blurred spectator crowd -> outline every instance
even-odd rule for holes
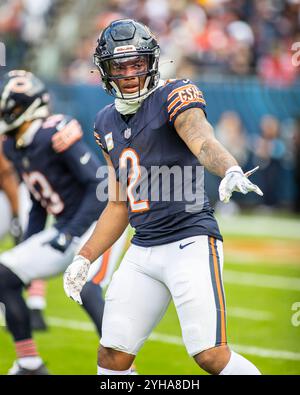
[[[56,2],[55,0],[12,0],[8,1],[4,0],[0,0],[0,41],[5,44],[7,53],[7,62],[9,63],[9,67],[20,66],[20,63],[24,65],[28,62],[27,53],[30,48],[37,48],[47,36],[48,22]]]
[[[98,17],[98,30],[102,29],[110,19],[131,15],[149,25],[158,37],[164,58],[175,60],[177,76],[194,76],[206,74],[235,74],[244,76],[258,73],[265,82],[287,85],[292,83],[297,76],[297,70],[290,62],[290,49],[293,42],[300,41],[299,31],[300,17],[300,1],[260,0],[249,1],[245,0],[196,0],[192,1],[180,0],[175,1],[167,0],[115,0],[110,3],[110,8]]]
[[[245,197],[236,194],[233,200],[239,204],[254,205],[260,204],[262,209],[269,211],[276,208],[292,206],[294,211],[300,213],[300,118],[294,122],[280,122],[277,118],[272,115],[266,115],[262,117],[257,134],[251,135],[244,129],[239,116],[236,112],[229,111],[221,114],[219,121],[215,127],[215,131],[218,139],[234,156],[243,169],[248,170],[256,165],[260,167],[258,172],[251,176],[251,180],[261,186],[264,192],[263,198],[254,195]]]
[[[127,17],[134,18],[149,25],[158,38],[162,51],[162,69],[165,74],[174,74],[178,77],[189,75],[192,79],[198,76],[227,74],[245,76],[256,74],[267,84],[283,86],[292,84],[299,76],[299,67],[294,67],[291,61],[293,43],[300,42],[300,0],[110,0],[14,0],[6,1],[0,0],[0,39],[8,46],[8,59],[11,63],[20,62],[43,75],[53,78],[61,77],[64,81],[83,82],[94,82],[95,76],[90,75],[91,60],[97,38],[102,29],[115,19]],[[174,67],[166,61],[174,60]]]

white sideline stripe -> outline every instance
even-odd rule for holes
[[[291,360],[300,361],[300,353],[298,353],[282,350],[278,350],[266,349],[254,346],[249,346],[233,344],[230,344],[230,346],[234,351],[251,355],[268,358],[279,359]],[[171,336],[157,333],[153,333],[148,340],[150,340],[177,345],[183,345],[182,338],[175,336]]]
[[[251,265],[259,263],[263,260],[266,265],[269,263],[274,264],[278,266],[282,265],[283,261],[282,257],[278,254],[278,260],[276,256],[276,258],[265,256],[263,252],[256,254],[257,253],[251,254],[246,255],[245,252],[230,251],[230,252],[226,251],[225,265],[229,265],[233,263],[240,266]],[[293,257],[289,257],[287,261],[288,265],[294,265],[295,267],[299,266],[300,260],[298,256],[294,255]]]
[[[236,318],[242,318],[250,320],[259,321],[268,321],[273,320],[274,316],[273,314],[267,311],[254,310],[236,307],[229,307],[231,308],[227,308],[227,316],[233,317]]]
[[[71,320],[55,317],[47,317],[47,322],[51,325],[56,327],[67,328],[78,330],[87,331],[87,332],[94,331],[95,331],[95,327],[92,323],[88,322],[79,321]]]
[[[261,311],[248,309],[238,308],[233,307],[227,309],[227,316],[235,318],[239,318],[251,320],[256,321],[269,321],[273,320],[274,316],[270,313],[265,311]],[[85,331],[93,331],[93,325],[87,322],[81,322],[65,320],[60,319],[53,317],[46,320],[52,325],[55,326],[60,326],[64,325],[71,329],[79,329]],[[0,327],[5,326],[5,318],[0,311]]]
[[[254,346],[250,346],[242,345],[231,344],[230,346],[236,351],[242,353],[267,358],[280,359],[289,360],[300,361],[300,353],[292,352],[284,350],[279,350],[267,349]],[[83,322],[71,320],[68,320],[56,317],[49,317],[47,320],[50,325],[63,328],[69,328],[74,330],[91,331],[95,331],[94,324],[87,322]],[[181,338],[177,336],[167,335],[159,333],[152,333],[149,338],[150,341],[154,341],[181,346],[184,346],[183,342]]]
[[[222,233],[226,235],[233,235],[238,236],[242,235],[246,236],[277,237],[283,239],[287,239],[300,240],[300,222],[298,219],[288,218],[283,218],[256,214],[248,216],[247,215],[227,216],[222,216],[217,214],[216,216]]]
[[[249,272],[243,272],[228,270],[224,269],[224,281],[232,284],[247,285],[257,287],[279,289],[296,291],[300,291],[300,279],[291,277],[280,276],[263,274],[257,274]]]
[[[276,350],[260,348],[261,347],[249,346],[231,344],[231,347],[237,352],[266,358],[277,359],[291,360],[296,361],[300,361],[300,353],[282,350]]]

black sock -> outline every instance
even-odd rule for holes
[[[104,306],[104,302],[102,294],[102,289],[98,284],[94,284],[91,280],[84,285],[80,295],[82,300],[84,309],[85,309],[93,321],[96,326],[100,338],[102,334],[102,321]]]
[[[0,300],[5,306],[5,315],[8,329],[12,334],[15,341],[25,340],[31,338],[31,331],[29,310],[22,296],[22,292],[24,285],[20,278],[9,269],[0,263]]]

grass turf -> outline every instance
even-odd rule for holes
[[[300,302],[300,290],[281,289],[259,286],[255,284],[243,285],[226,281],[226,271],[231,271],[243,275],[243,273],[266,274],[273,276],[300,278],[300,256],[297,263],[291,264],[282,257],[282,262],[277,259],[276,264],[265,261],[263,254],[258,258],[255,254],[255,260],[243,262],[243,259],[231,261],[227,260],[225,248],[225,288],[228,312],[227,329],[229,343],[236,345],[245,351],[245,346],[255,348],[242,353],[254,363],[265,374],[300,374],[300,318],[298,326],[293,326],[291,320],[294,313],[291,306],[296,302]],[[90,322],[85,312],[77,305],[65,296],[62,287],[62,277],[49,280],[48,287],[46,317],[50,322],[52,318],[61,318],[66,322],[75,321],[75,328],[66,328],[64,324],[52,324],[47,333],[36,333],[35,337],[39,350],[52,374],[96,374],[96,360],[98,340],[95,331],[88,327],[86,331],[76,327],[76,321]],[[155,330],[156,340],[152,339],[148,340],[135,361],[140,374],[204,374],[187,354],[183,345],[179,343],[180,329],[174,306],[172,304],[163,319]],[[14,347],[10,335],[4,328],[0,328],[0,374],[5,374],[11,365],[15,357]],[[10,247],[10,239],[5,239],[0,245],[2,251]],[[227,237],[233,241],[238,239],[236,235]],[[253,235],[253,248],[257,237]],[[251,313],[258,314],[258,318],[252,317]]]

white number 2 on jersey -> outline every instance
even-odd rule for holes
[[[120,157],[120,168],[127,168],[127,160],[130,160],[131,166],[130,174],[128,178],[129,183],[127,189],[127,195],[130,203],[131,211],[134,212],[139,212],[149,210],[149,200],[136,200],[133,193],[133,188],[137,183],[141,176],[140,168],[139,157],[135,150],[128,148],[123,151]]]

